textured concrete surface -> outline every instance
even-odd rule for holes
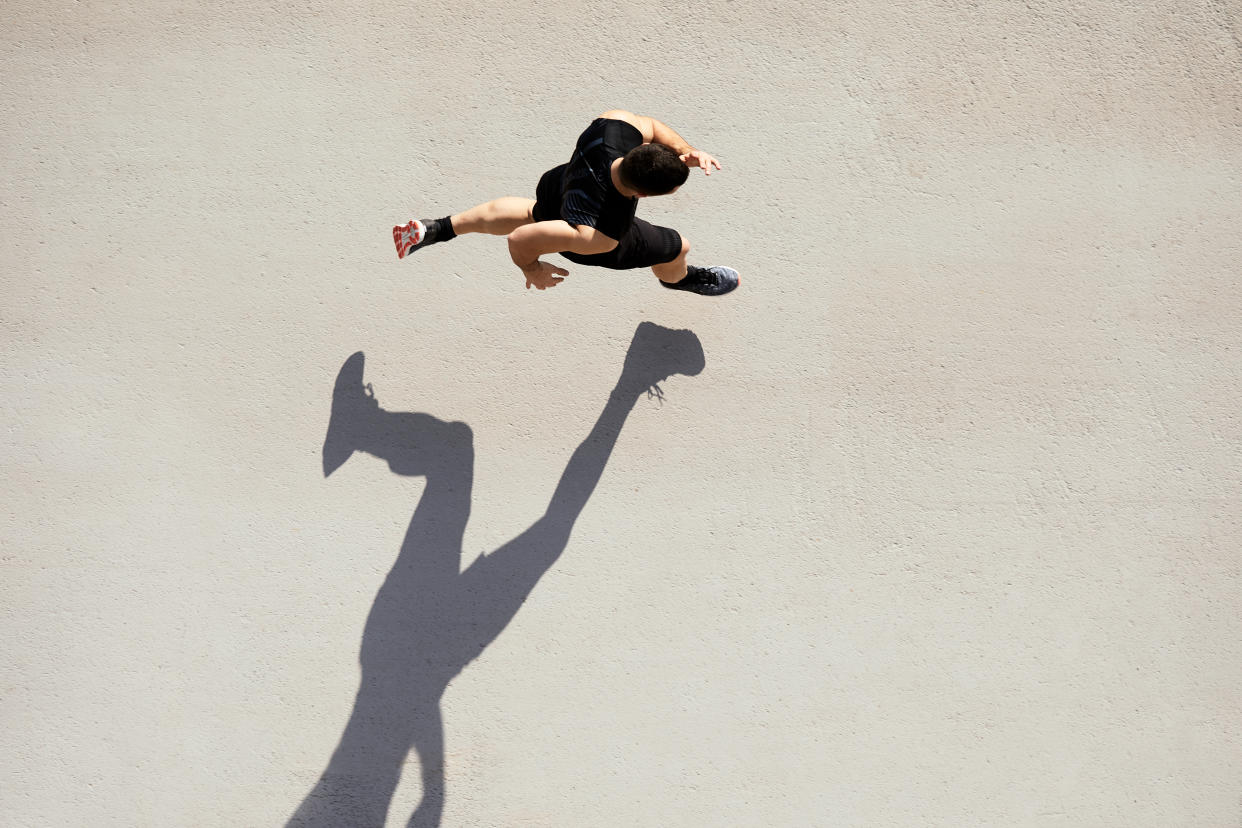
[[[824,3],[597,4],[120,3],[9,0],[0,15],[0,459],[3,465],[0,822],[6,826],[282,826],[316,788],[355,712],[363,638],[429,477],[359,453],[325,479],[321,458],[338,370],[359,350],[378,404],[402,423],[385,446],[399,461],[414,423],[467,423],[474,463],[460,566],[530,535],[587,435],[628,415],[566,545],[521,606],[442,694],[444,826],[1238,826],[1242,821],[1242,358],[1242,8],[1236,0]],[[650,276],[575,268],[555,291],[526,291],[500,240],[473,236],[396,261],[390,226],[508,194],[526,196],[594,115],[616,106],[661,118],[726,166],[639,213],[683,230],[699,263],[728,263],[743,273],[743,289],[719,302],[662,290]],[[621,410],[612,391],[640,321],[697,334],[706,366]],[[355,772],[404,771],[385,809],[402,826],[422,796],[418,757],[358,757]],[[379,735],[435,702],[391,685],[367,724]],[[439,639],[417,624],[410,634],[436,659]]]

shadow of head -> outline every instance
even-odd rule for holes
[[[446,422],[426,413],[406,412],[388,412],[381,409],[369,386],[363,384],[364,353],[358,352],[349,357],[339,371],[334,388],[330,419],[323,447],[323,467],[325,477],[333,473],[357,450],[385,459],[393,473],[410,476],[429,476],[444,468],[462,469],[471,465],[473,457],[473,432],[464,422]]]
[[[705,365],[704,352],[699,338],[690,330],[675,330],[644,321],[637,327],[625,358],[620,385],[642,388],[653,386],[675,374],[694,376],[700,373]]]

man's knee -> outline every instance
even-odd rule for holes
[[[662,265],[655,266],[660,267],[676,265],[684,262],[690,250],[690,245],[687,239],[683,236],[680,241],[680,248],[679,252],[674,258],[670,259]]]

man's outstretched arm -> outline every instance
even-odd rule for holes
[[[610,110],[599,117],[624,121],[638,129],[642,135],[645,143],[657,143],[672,148],[687,166],[701,168],[709,176],[713,168],[722,169],[720,162],[710,155],[695,148],[673,129],[662,122],[651,117],[638,115],[624,110]]]

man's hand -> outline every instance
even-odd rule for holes
[[[526,281],[526,288],[529,289],[532,285],[541,291],[554,286],[563,281],[563,277],[568,275],[568,271],[564,269],[537,259],[532,266],[522,268]]]
[[[697,167],[703,169],[706,175],[710,175],[714,166],[717,169],[722,169],[720,162],[712,156],[692,147],[679,156],[680,160],[688,166],[692,168]]]

